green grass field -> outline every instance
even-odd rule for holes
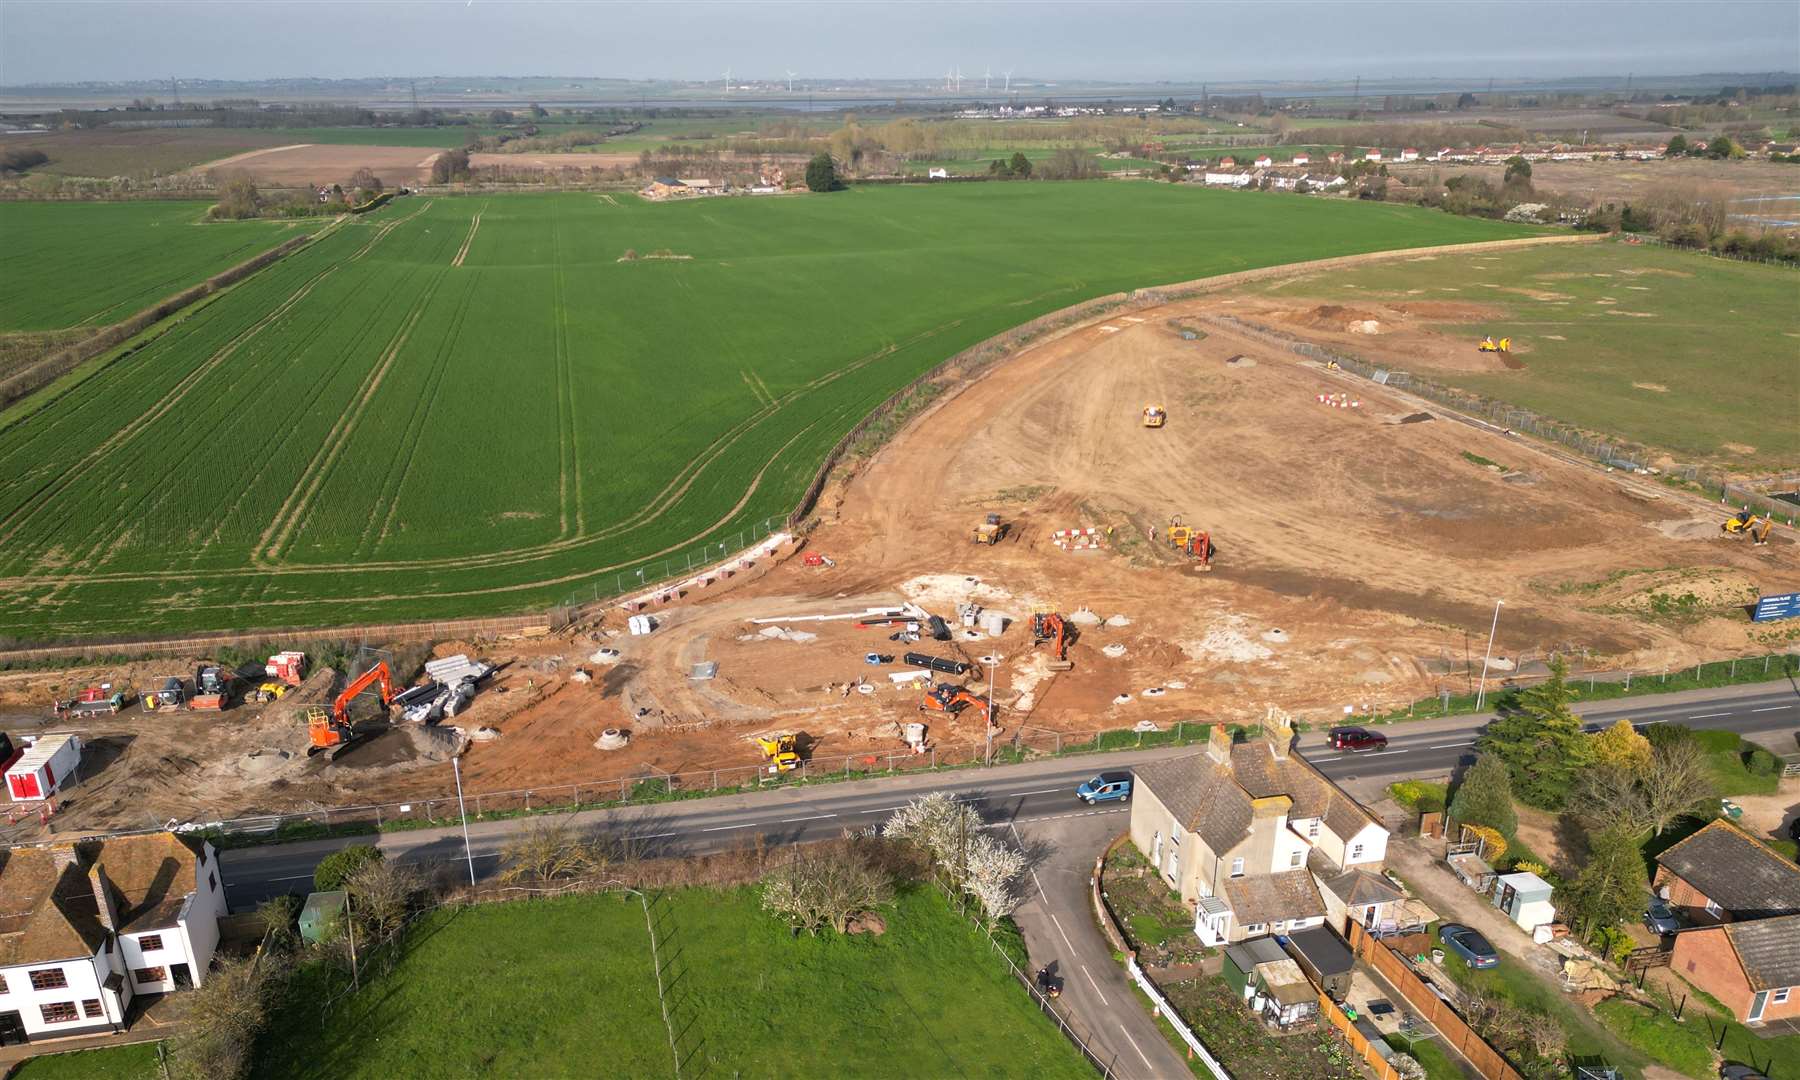
[[[1344,302],[1453,300],[1486,305],[1492,316],[1472,322],[1441,325],[1437,329],[1473,345],[1484,335],[1511,336],[1523,369],[1472,373],[1435,370],[1426,356],[1408,357],[1407,369],[1568,422],[1667,450],[1681,461],[1710,461],[1745,470],[1769,472],[1800,466],[1800,424],[1792,423],[1791,403],[1800,400],[1800,324],[1795,323],[1800,279],[1792,270],[1703,257],[1685,252],[1607,242],[1378,265],[1282,285],[1271,293]]]
[[[685,974],[676,985],[677,1017],[695,1025],[680,1045],[691,1057],[682,1075],[757,1077],[891,1077],[896,1076],[1077,1077],[1093,1075],[1076,1051],[1030,1001],[986,943],[935,891],[916,889],[894,902],[883,936],[791,936],[786,926],[760,910],[754,889],[723,893],[695,890],[672,893],[665,949],[679,951]],[[319,974],[302,971],[259,1049],[252,1076],[303,1080],[496,1076],[672,1076],[672,1060],[659,1003],[644,915],[637,899],[602,896],[480,906],[436,913],[412,930],[411,949],[390,974],[369,979],[320,1027],[318,1009]]]
[[[63,1053],[48,1054],[28,1059],[11,1074],[9,1080],[160,1080],[162,1073],[155,1042],[146,1042],[113,1047]]]
[[[0,332],[49,330],[112,323],[276,245],[295,233],[293,224],[266,221],[203,223],[207,203],[143,201],[116,203],[0,202]]]
[[[934,363],[1011,326],[1096,295],[1231,271],[1349,253],[1520,236],[1531,230],[1409,208],[1139,184],[1099,182],[856,189],[827,197],[701,200],[666,206],[588,194],[401,199],[292,254],[86,379],[0,417],[0,635],[30,638],[492,614],[593,597],[719,554],[790,511],[830,445],[878,402]],[[66,255],[88,262],[107,250],[98,231]],[[627,250],[687,258],[620,260]]]

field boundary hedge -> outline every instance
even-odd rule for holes
[[[1264,267],[1092,298],[1046,314],[992,336],[941,361],[888,396],[842,436],[824,458],[787,522],[795,530],[815,508],[820,493],[851,447],[876,424],[888,419],[921,387],[957,371],[949,393],[939,395],[928,408],[908,417],[895,435],[973,383],[982,371],[1030,344],[1041,344],[1111,312],[1157,306],[1176,300],[1272,277],[1448,251],[1473,252],[1558,243],[1592,243],[1605,238],[1597,234],[1564,234],[1366,253]],[[198,635],[128,639],[89,638],[57,644],[0,650],[0,665],[143,654],[168,654],[227,645],[254,644],[280,637],[382,639],[394,642],[432,640],[471,635],[512,633],[543,626],[553,629],[612,605],[624,592],[578,606],[560,605],[524,615],[327,627],[258,628]],[[298,237],[250,262],[273,261],[312,237]],[[633,581],[634,592],[653,584]],[[216,278],[194,289],[208,288],[220,279]]]
[[[159,302],[25,368],[0,382],[0,411],[7,408],[79,367],[83,363],[127,341],[165,319],[222,289],[240,281],[310,242],[315,234],[297,236]]]

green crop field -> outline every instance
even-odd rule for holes
[[[1792,420],[1792,404],[1800,399],[1800,323],[1795,322],[1800,276],[1790,269],[1711,258],[1681,251],[1611,242],[1585,245],[1557,245],[1483,255],[1375,265],[1278,286],[1271,293],[1344,302],[1453,300],[1484,304],[1493,314],[1480,320],[1437,327],[1474,345],[1483,335],[1511,336],[1522,368],[1478,373],[1434,369],[1428,356],[1408,356],[1405,366],[1421,374],[1584,427],[1666,450],[1682,462],[1705,461],[1751,472],[1770,473],[1800,467],[1800,427]]]
[[[265,221],[203,223],[207,203],[144,201],[119,203],[0,202],[0,333],[59,329],[112,323],[274,246],[294,234],[292,224]]]
[[[802,1077],[980,1076],[1074,1078],[1093,1075],[1080,1055],[1036,1008],[980,934],[957,916],[934,890],[906,892],[884,912],[888,929],[881,936],[792,936],[786,926],[760,910],[755,890],[682,890],[661,897],[662,958],[678,953],[682,976],[672,982],[687,1076]],[[259,1049],[251,1074],[258,1078],[519,1077],[609,1076],[646,1078],[675,1075],[658,995],[644,913],[635,897],[596,896],[488,905],[436,912],[411,931],[413,944],[391,972],[366,980],[321,1026],[322,971],[302,969]]]
[[[488,615],[601,596],[730,551],[790,512],[830,446],[872,407],[934,363],[1011,326],[1099,294],[1330,255],[1528,235],[1531,230],[1399,206],[1099,181],[866,188],[823,197],[708,199],[665,205],[591,194],[402,199],[330,231],[86,378],[0,417],[0,634],[26,639],[217,628],[334,625],[370,619]]]

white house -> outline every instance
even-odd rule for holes
[[[1203,180],[1206,185],[1240,188],[1248,186],[1253,178],[1247,173],[1232,173],[1207,171],[1203,175]]]
[[[943,167],[930,167],[928,170],[928,179],[946,179],[949,175],[947,169]]]
[[[1195,933],[1207,946],[1316,926],[1330,920],[1342,931],[1347,920],[1374,927],[1389,919],[1403,895],[1378,873],[1384,861],[1388,833],[1362,807],[1291,750],[1293,731],[1286,718],[1272,712],[1263,737],[1239,744],[1220,726],[1215,726],[1206,752],[1137,767],[1130,819],[1130,836],[1163,878],[1195,910]]]
[[[1382,151],[1379,149],[1370,149],[1363,154],[1362,160],[1367,162],[1378,163],[1382,161]]]
[[[1415,148],[1402,148],[1399,160],[1402,162],[1411,162],[1419,159],[1419,151]]]
[[[0,863],[0,1043],[122,1030],[137,994],[157,994],[198,985],[204,980],[219,938],[219,918],[227,911],[216,852],[210,843],[165,832],[10,848]]]
[[[1273,159],[1267,154],[1256,156],[1253,163],[1254,167],[1259,168],[1268,168],[1273,166]]]
[[[1304,166],[1310,164],[1310,155],[1305,152],[1298,152],[1292,156],[1291,164],[1295,166]]]

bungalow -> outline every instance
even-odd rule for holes
[[[1172,888],[1195,909],[1195,932],[1204,944],[1217,945],[1269,933],[1287,933],[1333,920],[1340,928],[1350,919],[1373,927],[1389,919],[1402,894],[1378,874],[1384,860],[1388,833],[1360,806],[1292,750],[1293,732],[1286,718],[1273,709],[1262,738],[1236,744],[1222,726],[1214,726],[1205,752],[1139,766],[1130,820],[1130,837]]]
[[[1721,818],[1659,854],[1652,888],[1688,923],[1712,924],[1757,919],[1800,913],[1800,867]]]
[[[1382,160],[1382,151],[1378,148],[1365,151],[1361,160],[1373,163],[1380,163]]]
[[[215,848],[206,841],[166,832],[10,848],[0,865],[0,987],[0,1043],[122,1030],[135,996],[190,988],[204,981],[219,937],[219,919],[227,910]]]
[[[1220,168],[1234,168],[1236,165],[1235,159],[1230,156],[1226,156],[1219,161]]]
[[[1254,160],[1253,165],[1256,168],[1268,168],[1273,166],[1273,160],[1268,154],[1258,155]]]
[[[1297,152],[1292,157],[1291,164],[1295,166],[1304,166],[1310,164],[1310,155],[1305,152]]]
[[[1419,159],[1419,151],[1415,148],[1402,148],[1399,160],[1402,162],[1411,162]]]
[[[1670,962],[1674,971],[1724,1004],[1740,1022],[1754,1024],[1783,1019],[1800,1019],[1800,913],[1686,930],[1677,932]]]

